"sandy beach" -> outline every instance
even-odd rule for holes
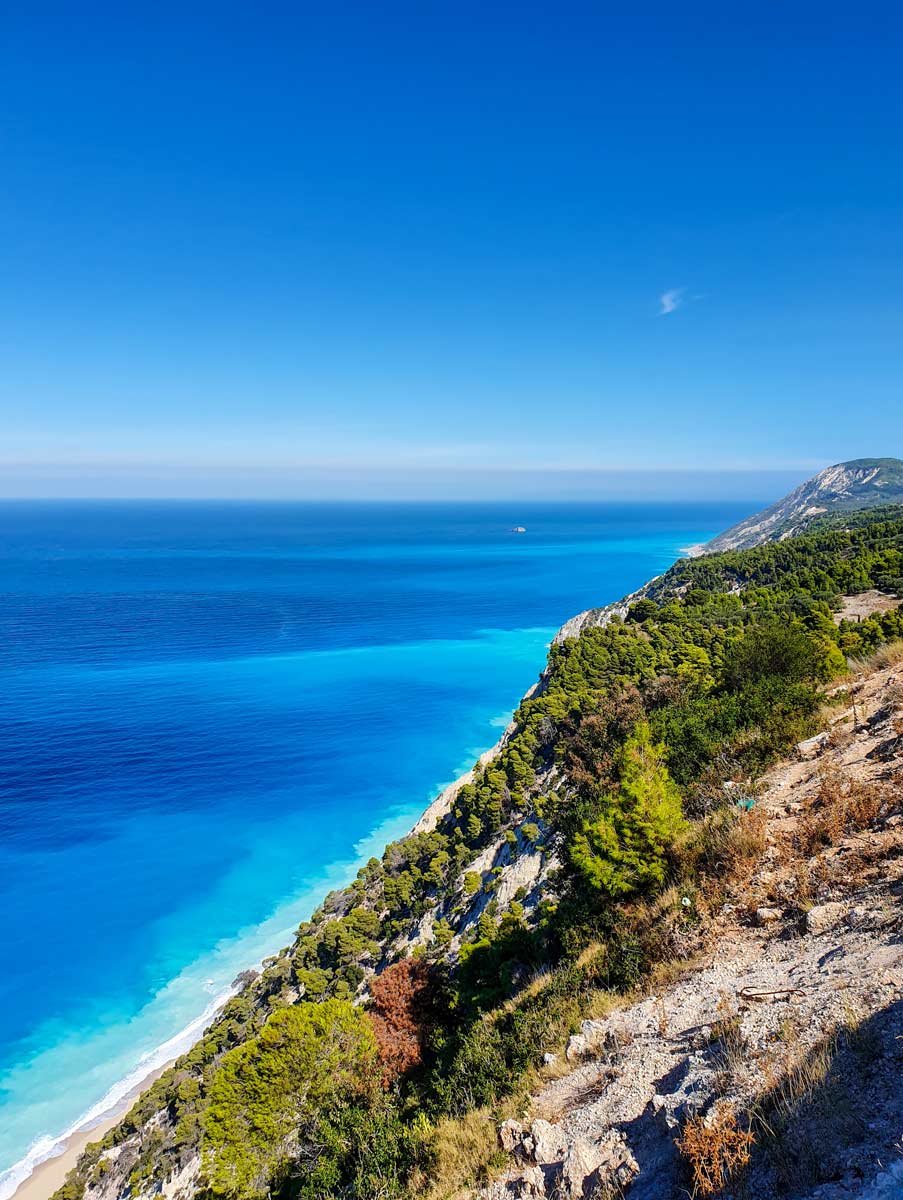
[[[74,1167],[80,1154],[89,1143],[100,1140],[117,1122],[120,1116],[111,1116],[92,1130],[74,1135],[67,1143],[63,1153],[38,1165],[30,1177],[22,1183],[13,1195],[13,1200],[46,1200],[60,1187],[69,1171]]]
[[[67,1140],[63,1152],[38,1165],[28,1179],[22,1182],[13,1194],[10,1200],[47,1200],[61,1186],[70,1170],[75,1166],[83,1150],[91,1143],[101,1140],[109,1130],[116,1125],[138,1096],[156,1080],[172,1064],[168,1063],[151,1073],[134,1088],[117,1108],[90,1130],[80,1131]]]

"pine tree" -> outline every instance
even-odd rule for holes
[[[640,722],[618,756],[620,783],[616,791],[604,797],[599,817],[584,823],[570,846],[571,863],[592,887],[616,898],[650,887],[659,887],[665,879],[665,852],[684,826],[680,793],[665,765],[665,747],[653,743],[648,723]]]

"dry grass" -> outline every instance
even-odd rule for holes
[[[801,911],[805,911],[814,905],[818,891],[819,879],[824,873],[824,863],[815,864],[821,869],[813,874],[812,864],[808,861],[804,860],[793,865],[790,871],[787,891],[794,899]]]
[[[453,1200],[464,1195],[472,1185],[483,1183],[505,1164],[505,1157],[498,1145],[497,1120],[486,1108],[469,1113],[459,1118],[445,1118],[434,1127],[431,1142],[432,1160],[423,1176],[412,1181],[412,1193],[426,1200]]]
[[[872,655],[861,658],[852,658],[848,660],[850,671],[855,675],[870,674],[903,663],[903,641],[894,641],[885,644],[878,648]]]
[[[887,798],[883,789],[874,784],[860,782],[836,768],[828,768],[822,772],[818,790],[809,807],[799,822],[798,832],[799,852],[808,858],[825,846],[838,844],[847,834],[872,827],[887,807]]]
[[[732,885],[743,884],[749,880],[766,846],[767,814],[763,808],[754,808],[749,811],[724,810],[703,821],[698,828],[698,841],[701,864],[709,875],[717,879],[720,887],[726,889]]]
[[[603,989],[597,989],[591,993],[582,1009],[584,1015],[591,1019],[603,1019],[615,1011],[624,1007],[632,1001],[628,995],[617,993]]]
[[[712,1041],[718,1044],[717,1060],[719,1067],[716,1076],[716,1089],[723,1094],[731,1091],[737,1086],[744,1073],[746,1065],[746,1046],[741,1027],[741,1020],[733,998],[726,992],[722,990],[716,1009],[717,1016],[711,1027]]]
[[[660,995],[656,998],[656,1005],[657,1023],[659,1035],[663,1039],[667,1037],[669,1030],[669,1019],[665,1000],[664,996]]]
[[[735,1111],[731,1105],[721,1104],[709,1118],[699,1116],[688,1119],[676,1144],[688,1171],[694,1196],[710,1197],[717,1195],[736,1180],[749,1163],[755,1136],[738,1126]]]
[[[795,1023],[784,1030],[788,1053],[780,1070],[775,1064],[766,1074],[768,1088],[751,1108],[750,1117],[757,1143],[775,1170],[782,1187],[792,1190],[806,1190],[821,1181],[824,1146],[839,1147],[862,1136],[862,1118],[842,1076],[837,1070],[838,1057],[844,1048],[852,1049],[865,1063],[877,1052],[873,1037],[863,1025],[863,1013],[851,1004],[845,1004],[842,1017],[815,1045],[800,1046],[801,1026]]]

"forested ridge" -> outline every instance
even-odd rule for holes
[[[805,536],[676,563],[625,615],[553,646],[539,686],[515,713],[515,729],[492,760],[476,768],[435,828],[397,841],[363,867],[350,887],[331,894],[293,941],[231,1000],[200,1042],[144,1094],[121,1124],[86,1153],[56,1200],[73,1200],[102,1187],[106,1174],[124,1172],[135,1195],[191,1166],[191,1189],[214,1197],[407,1197],[446,1194],[491,1161],[495,1115],[527,1089],[547,1052],[555,1052],[601,995],[637,988],[656,964],[689,955],[699,926],[719,900],[719,879],[742,850],[758,776],[770,762],[819,728],[829,683],[847,671],[847,662],[903,635],[903,611],[898,607],[857,622],[835,622],[840,597],[873,589],[903,597],[903,508],[822,517]],[[528,858],[540,865],[526,888],[500,905],[498,884],[508,866]]]

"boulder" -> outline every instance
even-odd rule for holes
[[[545,1200],[547,1193],[545,1176],[541,1167],[525,1167],[521,1174],[518,1190],[514,1193],[518,1200]]]
[[[578,1061],[606,1047],[617,1049],[624,1039],[623,1033],[613,1023],[612,1019],[586,1019],[581,1022],[580,1031],[569,1039],[565,1053],[567,1061]]]
[[[804,761],[814,758],[827,743],[829,736],[828,732],[823,732],[812,737],[797,744],[796,748],[799,758]]]
[[[582,1034],[575,1034],[569,1038],[565,1052],[566,1059],[570,1062],[576,1062],[586,1057],[589,1052],[589,1044],[587,1038]]]
[[[556,1194],[567,1200],[583,1200],[613,1191],[619,1193],[627,1187],[639,1172],[639,1167],[623,1135],[617,1131],[612,1131],[602,1141],[594,1142],[584,1138],[577,1138],[569,1146],[563,1162]]]
[[[830,902],[815,906],[806,913],[804,922],[806,933],[814,935],[820,935],[834,928],[843,918],[845,911],[845,904],[838,902]]]
[[[521,1147],[523,1141],[524,1127],[518,1120],[508,1119],[501,1124],[499,1131],[499,1142],[502,1149],[510,1154]]]
[[[614,1191],[619,1195],[639,1173],[639,1166],[624,1135],[618,1131],[611,1131],[600,1145],[602,1160],[597,1171],[597,1183],[605,1190]]]
[[[564,1132],[560,1127],[542,1119],[537,1119],[532,1122],[530,1129],[530,1137],[532,1141],[532,1152],[535,1162],[540,1165],[549,1165],[561,1162],[564,1158],[568,1150],[568,1141]]]
[[[510,1171],[505,1175],[477,1193],[480,1200],[545,1200],[547,1194],[543,1172],[537,1167],[525,1167]]]
[[[565,1200],[581,1200],[592,1195],[596,1185],[595,1175],[602,1163],[603,1158],[598,1145],[584,1138],[577,1138],[568,1148],[563,1162],[558,1191]]]
[[[654,1118],[657,1125],[662,1133],[673,1137],[679,1129],[680,1121],[668,1098],[659,1094],[655,1094],[650,1102]]]
[[[607,1032],[609,1021],[600,1019],[586,1019],[581,1022],[580,1032],[591,1042],[599,1042]]]

